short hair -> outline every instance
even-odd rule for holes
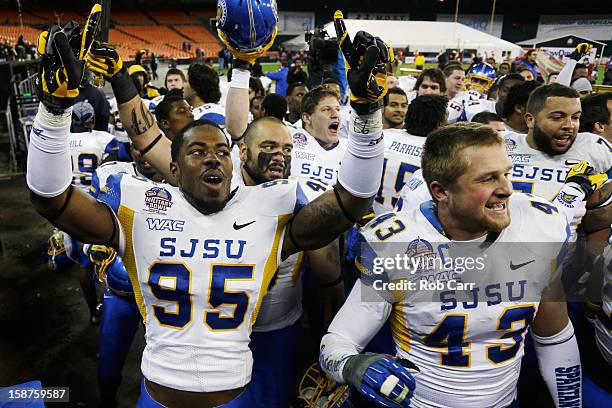
[[[334,91],[323,86],[317,86],[305,94],[302,99],[300,109],[302,113],[307,113],[311,115],[313,114],[318,104],[323,98],[328,97],[333,97],[339,100],[339,95]]]
[[[443,67],[443,72],[446,77],[449,77],[455,70],[464,71],[463,67],[458,63],[456,62],[451,62],[447,64]]]
[[[532,92],[527,102],[527,111],[533,115],[537,115],[542,109],[548,97],[580,98],[578,92],[574,89],[570,87],[556,83],[549,84],[541,86]]]
[[[306,87],[306,89],[308,89],[307,85],[305,83],[301,82],[296,82],[289,84],[286,91],[286,95],[289,96],[291,95],[295,88],[300,87]]]
[[[181,69],[175,68],[169,68],[165,76],[164,83],[166,86],[166,83],[168,76],[173,75],[178,75],[182,78],[183,82],[186,82],[186,78],[184,73]]]
[[[221,97],[221,93],[219,85],[219,77],[216,71],[207,65],[200,63],[194,63],[189,66],[188,75],[189,83],[191,87],[204,103],[217,103]]]
[[[331,77],[325,77],[322,82],[322,86],[323,85],[331,84],[340,85],[340,83],[337,78]]]
[[[253,121],[249,123],[243,135],[243,142],[248,144],[253,132],[261,122],[270,122],[281,125],[286,127],[285,123],[281,120],[273,116],[264,116]]]
[[[264,98],[265,97],[259,95],[254,97],[253,97],[249,103],[249,109],[252,109],[255,101],[258,100],[263,100]]]
[[[482,111],[473,116],[471,122],[483,124],[488,124],[492,122],[503,122],[503,118],[497,114],[492,112],[486,111]]]
[[[249,89],[253,89],[255,91],[256,95],[262,95],[262,97],[265,93],[265,90],[262,83],[260,79],[255,77],[250,77],[249,80]]]
[[[408,107],[405,119],[405,128],[408,133],[417,136],[426,136],[441,125],[446,118],[448,99],[440,95],[422,95],[415,98]]]
[[[436,68],[430,68],[422,71],[417,80],[413,89],[418,91],[418,90],[424,79],[426,77],[430,78],[434,82],[439,83],[441,92],[446,92],[446,78],[444,74],[440,69]]]
[[[526,55],[529,56],[533,53],[537,51],[536,49],[531,49],[527,51]]]
[[[510,68],[510,64],[506,62],[503,62],[499,64],[499,68],[501,68],[502,65],[507,66],[509,68]]]
[[[271,116],[276,118],[282,121],[287,111],[287,103],[286,98],[276,93],[272,93],[265,96],[262,103],[262,108],[265,112],[265,116]]]
[[[174,95],[171,95],[164,97],[162,101],[158,104],[155,110],[155,116],[157,120],[158,126],[162,122],[160,121],[168,119],[174,103],[178,101],[184,100],[184,98]]]
[[[221,134],[225,136],[223,129],[219,125],[214,122],[207,119],[199,119],[189,123],[177,133],[171,144],[171,158],[173,162],[177,162],[180,149],[182,145],[185,134],[192,129],[196,127],[205,126],[210,126],[216,128]],[[224,139],[227,144],[227,139],[228,138],[224,137]],[[229,148],[229,142],[228,145]]]
[[[521,83],[515,85],[510,88],[503,106],[502,113],[504,117],[508,118],[513,114],[514,110],[517,105],[527,106],[529,98],[532,92],[539,87],[543,85],[537,81],[534,80],[530,81],[525,81]]]
[[[502,87],[506,81],[511,80],[521,81],[521,82],[525,81],[524,77],[521,75],[517,73],[507,73],[509,74],[503,76],[499,78],[497,82],[499,85],[499,87]]]
[[[579,132],[592,132],[596,123],[602,123],[606,125],[610,125],[610,112],[607,106],[608,101],[612,100],[612,93],[607,93],[603,94],[596,94],[587,96],[581,99],[582,111],[580,119],[580,125]]]
[[[398,87],[393,87],[388,90],[387,93],[386,97],[384,98],[384,102],[385,106],[388,106],[390,98],[390,95],[393,94],[401,95],[407,98],[407,96],[404,90]]]
[[[470,164],[461,154],[465,148],[477,146],[484,146],[505,145],[504,141],[497,131],[488,126],[471,122],[462,122],[440,128],[430,133],[425,142],[423,150],[422,161],[423,176],[428,186],[434,181],[438,181],[446,186],[452,186],[461,175],[465,173]]]

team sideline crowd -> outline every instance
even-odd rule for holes
[[[457,62],[422,70],[415,80],[395,76],[394,51],[383,40],[367,32],[347,33],[341,11],[333,15],[344,71],[339,75],[324,75],[314,86],[298,60],[262,77],[257,60],[275,43],[277,18],[275,1],[219,1],[218,35],[233,59],[226,83],[209,63],[193,62],[186,71],[169,68],[160,93],[144,66],[125,63],[112,45],[94,41],[103,10],[97,3],[86,21],[53,27],[40,34],[38,48],[41,60],[35,86],[40,103],[28,147],[27,180],[33,207],[55,226],[48,243],[48,266],[53,270],[76,262],[92,323],[100,327],[98,379],[101,407],[115,407],[125,361],[139,326],[144,324],[146,345],[141,360],[142,381],[137,407],[412,407],[496,408],[537,406],[519,398],[518,387],[542,383],[555,407],[603,407],[612,405],[612,292],[612,181],[612,93],[594,93],[583,61],[592,46],[580,43],[559,72],[538,79],[534,52],[516,64],[498,67],[478,60],[466,70]],[[299,362],[299,344],[306,331],[319,342],[318,359],[305,373]],[[86,77],[101,77],[113,87],[109,100]]]

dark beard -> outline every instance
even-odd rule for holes
[[[538,150],[551,156],[563,154],[569,150],[573,144],[575,139],[573,139],[565,151],[561,152],[554,150],[552,146],[552,141],[550,137],[535,124],[533,131],[533,139],[538,149]]]
[[[554,155],[556,154],[552,148],[551,143],[552,143],[548,135],[544,132],[535,124],[533,131],[533,135],[534,141],[539,151],[541,151],[549,155]]]

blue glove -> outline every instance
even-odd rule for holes
[[[343,376],[346,381],[360,391],[362,395],[379,406],[398,408],[405,408],[410,406],[410,402],[416,386],[416,381],[407,368],[419,370],[414,364],[407,360],[384,354],[365,353],[350,357],[343,369]]]

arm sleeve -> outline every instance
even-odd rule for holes
[[[571,82],[572,74],[577,63],[578,62],[570,58],[566,58],[565,65],[554,82],[563,85],[570,86]]]
[[[541,373],[544,379],[554,401],[556,407],[581,407],[581,369],[580,356],[578,346],[571,321],[568,321],[568,325],[558,333],[549,337],[541,337],[536,335],[532,332],[535,349]]]
[[[345,364],[349,357],[360,353],[381,328],[391,313],[391,304],[381,299],[378,301],[362,299],[362,289],[364,285],[359,279],[353,288],[346,301],[333,320],[326,334],[321,341],[319,366],[337,382],[345,383],[342,373]]]
[[[270,72],[266,73],[266,76],[271,79],[274,80],[279,80],[283,78],[283,76],[282,69],[274,72]]]

